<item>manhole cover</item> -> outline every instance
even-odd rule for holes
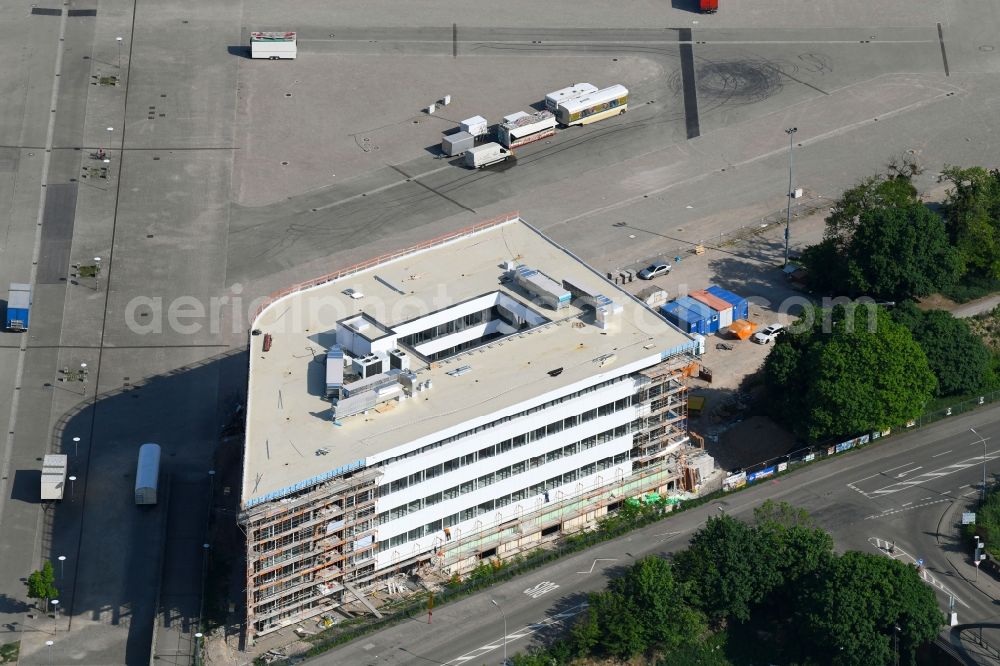
[[[985,52],[990,52],[994,50],[994,46],[990,45],[981,45],[980,47],[979,45],[979,50]]]

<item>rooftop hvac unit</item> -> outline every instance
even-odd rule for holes
[[[328,350],[326,358],[326,396],[329,398],[339,398],[340,390],[344,382],[344,352],[339,346],[335,345]]]
[[[353,364],[356,374],[363,379],[369,378],[382,372],[383,362],[381,358],[374,354],[368,354],[368,355],[354,359]]]
[[[410,356],[400,349],[394,349],[389,352],[390,369],[409,370],[410,364]]]

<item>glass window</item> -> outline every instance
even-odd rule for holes
[[[503,495],[503,496],[496,498],[496,508],[500,508],[511,504],[511,495]]]
[[[415,485],[423,481],[423,473],[424,472],[420,471],[412,474],[408,477],[409,485]]]
[[[597,445],[597,440],[596,436],[591,436],[581,440],[580,444],[581,450],[586,450],[592,448]]]
[[[546,463],[550,463],[555,461],[562,457],[562,449],[557,449],[549,452],[545,455]]]
[[[479,450],[478,455],[478,460],[482,460],[487,458],[492,457],[496,454],[496,445],[491,445]]]
[[[498,481],[507,478],[511,476],[511,469],[509,466],[501,468],[496,471],[496,478]]]
[[[423,536],[423,526],[410,531],[407,533],[407,537],[408,541],[413,541],[418,539]]]
[[[472,518],[476,515],[475,512],[475,507],[474,507],[463,510],[460,514],[460,519],[463,521],[468,520]]]
[[[513,502],[522,501],[527,497],[527,489],[521,489],[511,494],[511,498]]]
[[[577,453],[578,449],[578,443],[573,443],[563,447],[562,452],[564,456],[568,456]]]
[[[609,404],[607,405],[603,405],[598,408],[598,416],[602,417],[611,414],[613,410],[613,404]]]
[[[495,477],[493,473],[481,476],[477,481],[477,488],[484,488],[494,483]]]
[[[529,496],[533,496],[541,494],[544,490],[544,483],[533,484],[529,489]]]
[[[476,507],[477,515],[481,515],[488,512],[492,511],[494,508],[494,500],[489,500],[481,504]]]
[[[411,502],[407,505],[407,512],[414,512],[420,510],[422,507],[422,500],[418,499]]]
[[[513,448],[512,440],[508,439],[498,445],[498,452],[501,453],[509,451]]]
[[[516,448],[525,445],[527,442],[527,437],[526,433],[521,435],[515,436],[512,440],[513,446]]]
[[[460,458],[455,458],[444,463],[444,471],[447,473],[455,470],[459,468],[460,464]]]
[[[445,517],[443,520],[444,527],[451,527],[459,522],[459,514],[455,513]]]
[[[546,428],[542,427],[535,430],[531,433],[531,440],[536,441],[541,439],[545,437],[546,432]]]
[[[470,492],[475,489],[475,481],[468,481],[460,484],[460,494],[465,494]]]
[[[439,464],[430,467],[425,470],[425,478],[430,479],[435,478],[443,474],[443,464]]]
[[[441,502],[443,498],[443,493],[439,492],[426,497],[424,501],[426,506],[431,506]]]
[[[563,482],[568,483],[574,481],[579,478],[580,472],[577,468],[568,472],[563,475]]]
[[[563,422],[563,427],[566,429],[574,427],[579,424],[580,420],[580,416],[573,416],[566,418]]]
[[[464,466],[469,465],[475,462],[476,458],[475,457],[475,453],[471,453],[461,457],[461,465]]]
[[[527,461],[521,461],[514,464],[511,467],[512,474],[517,475],[515,474],[520,474],[526,471],[527,467]]]
[[[535,456],[530,459],[529,464],[529,469],[534,469],[544,464],[544,456]]]
[[[547,426],[546,431],[547,435],[552,435],[562,431],[563,427],[563,421],[558,421]]]
[[[459,486],[455,486],[448,489],[443,492],[444,499],[452,499],[459,496]]]
[[[582,414],[582,421],[585,422],[591,421],[597,417],[597,409],[592,409]]]
[[[425,526],[425,534],[434,532],[442,529],[442,520],[437,520],[430,523]]]

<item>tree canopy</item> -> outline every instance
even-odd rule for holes
[[[771,398],[769,402],[776,418],[786,423],[797,435],[814,442],[828,438],[849,436],[896,426],[918,416],[936,388],[936,381],[923,351],[906,328],[892,320],[884,309],[870,305],[853,304],[825,309],[807,307],[798,323],[778,338],[764,365],[764,376]]]
[[[958,251],[966,269],[970,274],[1000,280],[1000,170],[987,170],[980,167],[965,168],[949,167],[942,172],[952,187],[943,207],[951,241]]]
[[[605,590],[589,594],[587,608],[578,615],[567,636],[513,657],[513,666],[561,666],[592,663],[593,656],[625,661],[642,655],[661,666],[727,665],[731,663],[770,663],[888,665],[895,663],[895,637],[898,641],[901,663],[912,663],[916,648],[933,639],[944,620],[932,590],[921,581],[913,567],[883,556],[851,552],[838,557],[829,534],[815,525],[807,512],[787,504],[769,501],[756,508],[750,525],[725,514],[711,518],[693,534],[689,547],[675,554],[673,562],[655,555],[638,560],[610,582]]]
[[[43,565],[42,569],[31,573],[28,577],[27,582],[28,591],[27,592],[28,597],[41,600],[45,600],[46,604],[52,599],[57,598],[58,591],[54,584],[55,578],[53,567],[50,560],[46,560]]]
[[[938,380],[937,395],[941,396],[971,393],[981,388],[989,381],[991,370],[991,357],[988,349],[981,339],[974,334],[966,322],[940,310],[922,311],[910,301],[896,307],[892,312],[893,319],[905,326],[925,353],[930,368]]]

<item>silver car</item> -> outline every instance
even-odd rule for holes
[[[649,280],[666,275],[670,272],[671,268],[670,264],[663,262],[657,262],[640,271],[638,274],[639,279]]]

